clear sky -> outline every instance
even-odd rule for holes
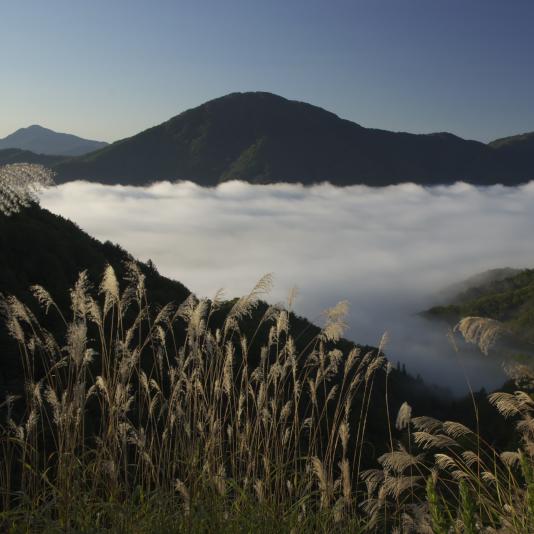
[[[0,137],[34,123],[86,137],[110,141],[129,136],[203,102],[234,91],[262,90],[313,103],[366,126],[415,132],[450,131],[464,137],[483,140],[534,130],[534,0],[137,0],[0,0]]]

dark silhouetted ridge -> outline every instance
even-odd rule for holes
[[[521,136],[488,144],[466,140],[445,132],[424,135],[365,128],[318,107],[264,92],[231,93],[184,112],[164,123],[87,155],[59,163],[55,167],[60,181],[84,179],[106,183],[141,185],[160,180],[190,180],[204,186],[213,186],[224,181],[236,179],[257,183],[298,182],[309,184],[327,181],[337,185],[363,184],[378,186],[410,181],[422,184],[446,184],[461,180],[476,184],[517,184],[534,178],[534,162],[533,137]]]

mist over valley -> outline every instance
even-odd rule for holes
[[[347,337],[359,343],[377,345],[385,330],[391,336],[386,352],[392,363],[403,362],[412,374],[419,373],[425,381],[448,387],[456,394],[467,392],[468,380],[473,388],[497,388],[505,379],[500,361],[465,348],[457,355],[446,338],[447,324],[423,319],[418,313],[434,305],[448,303],[441,290],[474,274],[504,266],[522,268],[534,265],[534,251],[527,247],[534,222],[534,182],[518,187],[477,187],[460,182],[449,186],[425,187],[409,183],[381,188],[354,186],[341,188],[326,184],[308,187],[293,184],[255,185],[235,181],[204,189],[190,182],[160,182],[147,187],[109,186],[84,182],[72,182],[49,189],[41,195],[42,206],[79,224],[81,228],[99,239],[114,241],[143,261],[151,259],[162,274],[182,282],[199,296],[211,297],[222,287],[229,299],[248,292],[262,274],[273,272],[276,281],[269,302],[284,301],[293,285],[300,289],[294,311],[320,325],[322,310],[346,298],[350,303]]]

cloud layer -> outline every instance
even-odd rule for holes
[[[460,363],[445,345],[443,332],[412,314],[439,301],[435,294],[446,285],[494,267],[526,267],[534,265],[534,248],[530,246],[534,224],[534,182],[517,188],[494,186],[480,189],[463,183],[429,188],[408,184],[376,189],[363,186],[340,188],[325,184],[307,188],[297,185],[256,186],[239,182],[228,182],[214,189],[201,188],[189,182],[174,184],[165,182],[142,188],[74,182],[47,190],[42,195],[42,206],[74,221],[95,238],[117,242],[141,260],[152,259],[162,274],[179,280],[199,295],[211,296],[222,286],[230,298],[248,291],[262,274],[274,272],[276,285],[270,300],[284,300],[289,289],[295,285],[300,289],[296,312],[319,321],[320,311],[342,299],[351,301],[350,329],[346,336],[363,343],[376,344],[385,329],[391,334],[390,358],[404,361],[410,370],[432,381],[443,382],[444,375],[455,390],[465,389],[465,370],[475,386],[497,386],[502,377],[497,365],[466,356]]]

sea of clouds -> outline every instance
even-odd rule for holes
[[[208,190],[189,182],[162,182],[146,187],[110,186],[84,182],[73,182],[46,190],[41,196],[41,206],[72,220],[94,237],[118,243],[143,262],[151,258],[163,275],[179,280],[198,295],[211,297],[221,287],[228,298],[246,293],[264,273],[273,272],[276,285],[268,301],[283,301],[291,287],[297,286],[300,294],[295,306],[297,312],[320,324],[322,310],[346,298],[351,304],[347,337],[361,343],[376,344],[385,330],[391,335],[387,353],[393,362],[402,361],[411,373],[420,373],[427,381],[450,386],[456,393],[467,390],[466,375],[473,387],[496,387],[504,380],[499,363],[468,354],[456,354],[447,343],[444,327],[429,322],[414,314],[443,300],[440,290],[473,274],[497,267],[534,267],[534,182],[516,188],[497,186],[479,188],[461,182],[451,186],[423,187],[411,183],[381,188],[358,186],[341,188],[326,184],[309,187],[285,184],[259,186],[233,181]]]

